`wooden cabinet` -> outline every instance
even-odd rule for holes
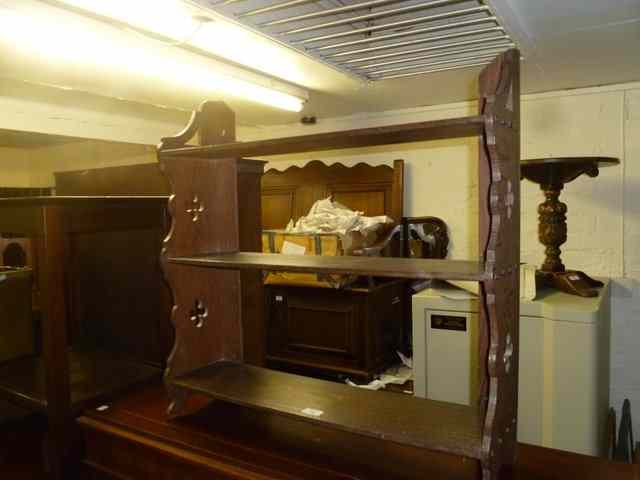
[[[327,377],[342,375],[362,380],[369,379],[398,359],[394,351],[400,346],[404,310],[408,310],[402,290],[402,281],[387,282],[375,288],[353,288],[338,290],[299,285],[289,276],[274,283],[272,276],[268,276],[265,287],[266,299],[266,363],[273,368],[305,374]],[[361,211],[368,216],[388,215],[399,228],[403,216],[404,160],[394,160],[393,166],[361,163],[350,167],[337,163],[330,165],[314,160],[302,167],[293,166],[282,171],[272,168],[263,175],[261,184],[262,228],[283,230],[291,220],[295,221],[308,213],[316,201],[329,197],[353,210]],[[385,251],[400,256],[398,235]],[[317,255],[326,248],[314,248]],[[383,230],[380,234],[381,240],[388,233]],[[280,251],[274,247],[262,251]],[[264,234],[265,240],[274,238]]]
[[[339,374],[370,379],[374,375],[398,360],[395,351],[400,346],[404,313],[404,281],[392,280],[371,288],[357,287],[342,290],[270,285],[266,286],[267,320],[267,362],[270,367],[307,373]]]
[[[51,479],[73,478],[77,453],[73,419],[82,409],[134,384],[160,376],[170,341],[168,318],[170,300],[159,266],[160,247],[165,225],[166,197],[62,197],[43,197],[7,198],[0,200],[0,232],[21,238],[28,237],[33,248],[32,255],[35,287],[33,307],[41,319],[41,340],[34,353],[17,355],[0,363],[0,397],[22,408],[44,414],[48,421],[46,455]]]

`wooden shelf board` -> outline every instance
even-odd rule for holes
[[[71,382],[71,401],[73,410],[79,412],[87,402],[93,401],[114,392],[161,375],[161,369],[121,358],[117,353],[99,352],[69,352],[69,359]],[[33,410],[44,411],[47,406],[45,391],[44,363],[40,356],[28,356],[0,364],[0,395]]]
[[[160,155],[167,157],[175,156],[214,159],[277,155],[294,153],[320,151],[383,145],[452,138],[468,137],[482,134],[484,127],[484,116],[473,116],[389,126],[358,129],[351,130],[247,142],[238,142],[226,144],[195,147],[185,147],[161,150]]]
[[[237,252],[220,254],[185,257],[173,257],[168,260],[172,263],[216,268],[237,269],[258,269],[270,271],[278,271],[347,274],[414,279],[444,279],[478,281],[486,279],[482,262],[453,260],[377,257],[339,256],[288,255],[265,253]]]
[[[473,458],[480,458],[483,417],[478,408],[416,398],[411,396],[365,390],[336,383],[230,362],[219,362],[172,381],[174,386],[244,407],[273,412],[300,420],[354,433],[436,451],[442,451]]]

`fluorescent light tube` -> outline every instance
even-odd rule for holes
[[[201,21],[195,18],[185,3],[179,0],[53,0],[52,4],[63,4],[93,14],[119,21],[140,29],[168,37],[178,41],[188,40],[202,25]]]
[[[94,28],[96,20],[62,10],[56,16],[46,15],[41,11],[18,11],[0,7],[0,40],[23,53],[65,63],[71,68],[93,67],[145,77],[154,82],[170,82],[181,88],[195,88],[205,91],[215,92],[240,98],[289,111],[300,111],[308,95],[305,90],[294,85],[220,61],[166,46],[154,40],[115,30],[113,35],[104,35],[103,31]],[[162,30],[150,28],[153,33],[179,36],[197,27],[197,21],[189,22],[179,15],[181,2],[162,0],[150,2],[144,0],[126,1],[90,2],[86,0],[68,0],[68,4],[94,3],[114,10],[126,4],[132,20],[144,17],[156,18],[152,23],[163,26]],[[134,27],[143,28],[137,21]],[[170,25],[173,31],[165,31]]]

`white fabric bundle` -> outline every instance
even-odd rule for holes
[[[290,221],[286,229],[286,233],[302,233],[307,234],[330,233],[344,235],[353,232],[358,232],[366,237],[377,230],[381,225],[394,222],[391,218],[387,216],[365,217],[362,212],[353,211],[328,197],[324,199],[316,201],[307,215],[299,218],[297,222]]]

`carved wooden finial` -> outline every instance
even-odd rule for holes
[[[182,131],[173,136],[162,138],[158,148],[159,151],[184,147],[191,140],[197,135],[199,145],[211,145],[235,142],[235,114],[224,102],[216,101],[205,101],[200,105],[198,109],[193,111],[188,124]]]
[[[160,143],[157,147],[158,151],[183,147],[193,138],[200,127],[201,112],[198,110],[194,110],[186,127],[176,135],[162,138]]]
[[[216,102],[206,101],[200,107],[200,116],[201,114],[200,127],[198,133],[199,145],[214,145],[235,142],[236,135],[235,118],[235,113],[223,102]]]

